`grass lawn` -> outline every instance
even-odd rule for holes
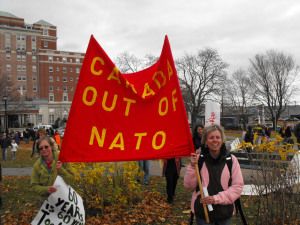
[[[144,224],[187,225],[190,217],[189,211],[190,207],[190,200],[192,193],[184,189],[182,177],[179,179],[176,191],[176,196],[173,205],[166,204],[165,178],[158,176],[152,176],[149,186],[142,186],[144,197],[141,202],[118,213],[113,207],[107,210],[103,216],[95,218],[88,215],[86,225],[108,224],[125,224],[123,225],[131,224],[142,225]],[[30,224],[40,207],[40,199],[35,193],[31,192],[30,181],[30,176],[4,176],[1,185],[1,189],[2,205],[0,209],[0,225],[15,225]],[[29,145],[21,144],[20,148],[17,152],[17,159],[14,161],[9,160],[5,162],[1,161],[2,167],[8,168],[19,167],[31,167],[36,159],[30,157],[31,153],[32,141]],[[242,201],[244,212],[248,220],[248,224],[256,224],[256,212],[255,197],[247,197],[243,196]],[[241,137],[241,131],[228,131],[225,135],[232,137]],[[234,216],[232,224],[237,225],[242,224],[239,218]],[[123,222],[116,223],[111,222],[113,217]],[[188,163],[189,159],[185,157],[184,164]]]
[[[24,144],[26,143],[22,142],[19,147],[16,154],[16,160],[11,160],[11,158],[12,158],[10,149],[7,149],[7,159],[6,161],[2,161],[2,153],[0,154],[1,162],[1,166],[4,168],[17,168],[28,167],[32,167],[35,161],[37,156],[31,158],[30,156],[31,156],[33,142],[29,142],[29,144]]]
[[[141,214],[146,218],[145,223],[133,223],[129,222],[124,224],[140,224],[138,225],[147,224],[174,224],[187,225],[190,217],[189,211],[190,205],[191,192],[186,191],[183,186],[183,181],[181,177],[178,183],[175,200],[172,205],[167,204],[165,200],[166,199],[165,192],[165,178],[156,176],[151,178],[150,184],[147,186],[143,186],[144,196],[145,197],[151,193],[155,193],[155,204],[149,203],[150,210],[141,212],[135,208],[129,208],[122,213],[129,214],[134,218],[138,218]],[[0,209],[2,225],[21,224],[30,224],[39,209],[39,197],[30,191],[30,176],[7,177],[5,176],[2,182],[2,209]],[[104,216],[97,218],[91,218],[87,217],[87,221],[94,221],[86,224],[96,225],[97,224],[114,224],[116,223],[111,223],[109,218],[115,216],[115,211],[113,210],[107,212]],[[249,199],[243,197],[244,209],[246,210],[246,214],[252,208],[249,208]],[[240,219],[233,216],[233,224],[241,224]],[[136,207],[141,209],[141,206]],[[135,213],[138,215],[131,215]]]

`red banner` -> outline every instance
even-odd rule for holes
[[[60,160],[67,162],[97,162],[157,159],[185,156],[189,155],[193,150],[193,144],[174,63],[168,39],[166,35],[160,58],[155,64],[145,70],[130,74],[122,74],[92,36],[84,59],[79,79],[70,112],[60,154]]]

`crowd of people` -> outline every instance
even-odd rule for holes
[[[190,155],[190,161],[186,167],[184,178],[184,187],[188,190],[192,190],[191,203],[191,208],[192,216],[195,220],[197,225],[205,225],[210,224],[227,225],[231,224],[231,219],[234,209],[234,202],[239,199],[243,189],[244,182],[240,166],[236,157],[230,154],[225,145],[225,136],[223,128],[218,125],[214,125],[205,127],[200,124],[195,126],[193,133],[194,152]],[[56,191],[56,187],[52,186],[57,175],[61,175],[67,181],[72,179],[74,172],[71,166],[67,163],[63,163],[58,160],[61,142],[61,138],[57,132],[49,133],[44,129],[39,129],[34,136],[31,157],[37,157],[35,164],[34,162],[31,178],[31,184],[34,191],[42,196],[46,196]],[[180,176],[181,168],[183,167],[181,158],[170,158],[163,160],[162,174],[166,179],[166,200],[170,205],[174,201],[177,183]],[[28,136],[24,135],[19,138],[15,133],[9,135],[3,134],[1,138],[2,160],[7,160],[7,148],[10,146],[12,153],[12,160],[16,159],[16,151],[21,140],[27,143]],[[140,169],[144,174],[143,184],[148,186],[150,179],[150,160],[142,160],[138,162]],[[292,136],[292,132],[289,126],[283,126],[279,133],[285,142],[289,142]],[[254,138],[254,133],[253,128],[249,126],[243,137],[245,141],[253,144]],[[266,127],[261,127],[260,135],[270,138],[272,133]],[[298,142],[300,139],[300,125],[294,127],[295,136],[299,132]],[[214,210],[208,210],[206,215],[204,208],[207,205],[211,205]],[[230,158],[232,166],[228,166],[227,158]],[[201,189],[208,190],[203,194],[199,193]],[[210,221],[208,224],[207,219]]]

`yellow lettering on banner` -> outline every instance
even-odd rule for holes
[[[131,83],[127,80],[126,81],[126,88],[130,87],[135,94],[137,94],[137,92],[133,84]]]
[[[138,137],[136,144],[136,150],[139,150],[140,148],[141,143],[142,139],[142,137],[148,136],[147,135],[147,133],[145,132],[141,133],[135,133],[134,136]]]
[[[167,114],[168,110],[168,101],[167,97],[163,97],[159,102],[159,106],[158,111],[160,116],[165,116]],[[165,106],[164,109],[165,110],[162,110],[163,106],[162,108],[163,102]]]
[[[142,97],[143,98],[144,98],[150,95],[155,95],[155,93],[150,87],[148,83],[145,83],[143,92]]]
[[[124,97],[123,100],[127,103],[126,106],[125,112],[125,116],[128,116],[130,111],[130,107],[132,103],[136,103],[136,100],[132,99],[131,99]]]
[[[88,106],[90,106],[94,105],[94,104],[96,100],[97,95],[97,91],[94,87],[90,86],[87,86],[84,90],[82,98],[83,103]],[[92,96],[91,100],[87,100],[88,91],[89,92],[93,93],[92,94]]]
[[[118,98],[118,95],[114,95],[112,103],[110,107],[109,107],[106,105],[108,93],[108,91],[105,91],[104,94],[102,101],[102,108],[106,111],[110,111],[114,110],[116,106],[116,102]]]
[[[109,147],[109,149],[118,148],[120,148],[120,150],[124,150],[124,138],[122,132],[118,132],[118,133],[115,137],[113,141]]]
[[[178,100],[179,99],[175,97],[176,91],[176,90],[175,88],[172,92],[172,99],[173,111],[176,111],[176,103]]]
[[[107,79],[108,80],[116,80],[120,85],[121,83],[119,75],[120,73],[117,67],[114,67],[112,71],[109,75]]]
[[[95,69],[95,65],[98,61],[101,65],[104,65],[105,64],[103,59],[99,57],[94,57],[91,64],[90,69],[92,74],[98,76],[100,76],[103,72],[104,71],[99,69],[97,72]]]
[[[158,88],[159,89],[164,86],[165,86],[166,82],[166,77],[162,71],[156,71],[153,76],[152,78],[156,84]],[[158,79],[158,75],[159,76],[162,78],[162,84]]]
[[[153,149],[158,150],[162,148],[165,144],[166,140],[166,133],[163,131],[159,131],[155,133],[152,139],[152,145]],[[160,145],[157,145],[157,137],[160,136],[161,136],[161,141]]]
[[[169,81],[172,75],[173,75],[173,71],[172,67],[169,62],[167,59],[167,61],[168,75]]]
[[[90,140],[89,141],[89,145],[93,145],[94,143],[95,136],[97,141],[99,147],[103,147],[105,138],[106,136],[106,130],[104,127],[102,130],[101,137],[100,137],[97,127],[93,126],[91,130]]]

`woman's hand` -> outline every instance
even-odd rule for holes
[[[201,199],[201,203],[208,204],[215,204],[215,201],[213,196],[209,196],[205,197]]]
[[[49,186],[48,189],[48,193],[50,194],[55,192],[58,190],[53,186]]]
[[[61,161],[57,161],[56,165],[56,169],[59,170],[62,166],[62,162]]]
[[[195,153],[191,153],[191,166],[194,167],[197,163],[199,158],[199,154]]]

